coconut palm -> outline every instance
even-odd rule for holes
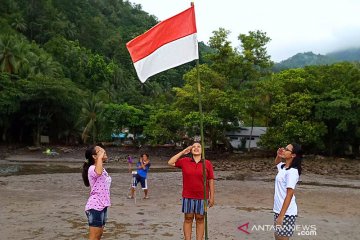
[[[85,144],[91,135],[93,143],[95,143],[97,135],[98,129],[98,121],[101,117],[103,110],[103,103],[102,101],[98,101],[94,94],[92,94],[89,99],[85,100],[84,100],[80,118],[81,122],[85,125],[85,127],[82,133],[82,139]]]
[[[40,54],[40,55],[33,58],[34,60],[31,67],[31,71],[29,71],[35,75],[45,75],[53,77],[59,77],[62,75],[62,71],[61,66],[58,62],[54,61],[52,57],[50,55],[46,54]]]
[[[24,63],[28,62],[26,55],[28,52],[28,47],[26,43],[22,40],[14,36],[8,35],[6,36],[2,35],[4,36],[0,36],[0,71],[2,72],[6,72],[10,74],[17,74],[19,70],[19,69]]]
[[[25,32],[27,30],[27,26],[25,21],[22,16],[17,16],[17,18],[16,16],[11,24],[12,27],[21,32]]]

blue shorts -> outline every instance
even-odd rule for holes
[[[182,212],[187,214],[189,213],[193,213],[197,214],[204,215],[204,200],[202,199],[197,199],[183,198],[182,201]],[[207,202],[208,204],[208,201]]]
[[[103,210],[99,211],[92,209],[85,211],[86,215],[87,215],[88,221],[89,226],[94,227],[101,227],[105,226],[107,218],[107,208],[106,206]]]
[[[140,182],[142,189],[147,189],[147,179],[140,176],[141,175],[135,174],[137,175],[133,175],[132,186],[134,188],[136,188],[137,184]]]

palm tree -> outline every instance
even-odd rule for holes
[[[98,121],[100,118],[102,114],[103,110],[103,103],[102,101],[98,101],[94,94],[91,94],[90,98],[86,100],[84,100],[80,118],[82,123],[86,126],[85,127],[82,133],[82,139],[84,143],[86,143],[88,138],[92,136],[93,143],[95,143],[97,135],[98,129]]]
[[[25,32],[27,30],[27,26],[25,21],[22,16],[18,16],[17,18],[16,16],[11,24],[12,27],[21,32]]]
[[[112,102],[113,102],[117,93],[114,88],[114,87],[115,86],[108,81],[104,81],[102,85],[103,90],[101,90],[99,91],[97,95],[100,96],[102,95],[100,93],[104,93],[105,97],[105,103]]]
[[[52,57],[50,55],[44,54],[40,54],[39,56],[35,56],[34,58],[34,62],[32,64],[30,72],[34,74],[35,75],[45,75],[54,77],[58,77],[62,75],[62,71],[61,66],[58,62],[54,61]]]
[[[28,47],[23,40],[19,39],[14,36],[0,36],[0,72],[6,72],[10,74],[17,74],[19,70],[19,69],[24,63],[28,62],[26,55],[28,52]]]

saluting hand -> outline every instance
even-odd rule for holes
[[[193,147],[194,146],[189,146],[183,150],[183,155],[185,155],[191,152],[191,151]]]
[[[96,156],[99,160],[106,161],[108,157],[107,156],[106,151],[102,148],[98,146],[95,147],[96,155]]]
[[[285,149],[283,148],[279,148],[277,151],[277,155],[278,157],[282,157]]]

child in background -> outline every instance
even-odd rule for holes
[[[133,158],[129,155],[128,154],[127,159],[129,172],[130,174],[132,170]]]
[[[147,174],[149,170],[151,163],[150,165],[149,155],[147,154],[142,154],[138,163],[137,164],[137,173],[135,174],[133,174],[133,180],[131,189],[130,194],[128,197],[129,198],[134,198],[134,195],[137,184],[140,182],[141,186],[144,191],[144,199],[148,199],[149,198],[148,195],[147,178]]]

